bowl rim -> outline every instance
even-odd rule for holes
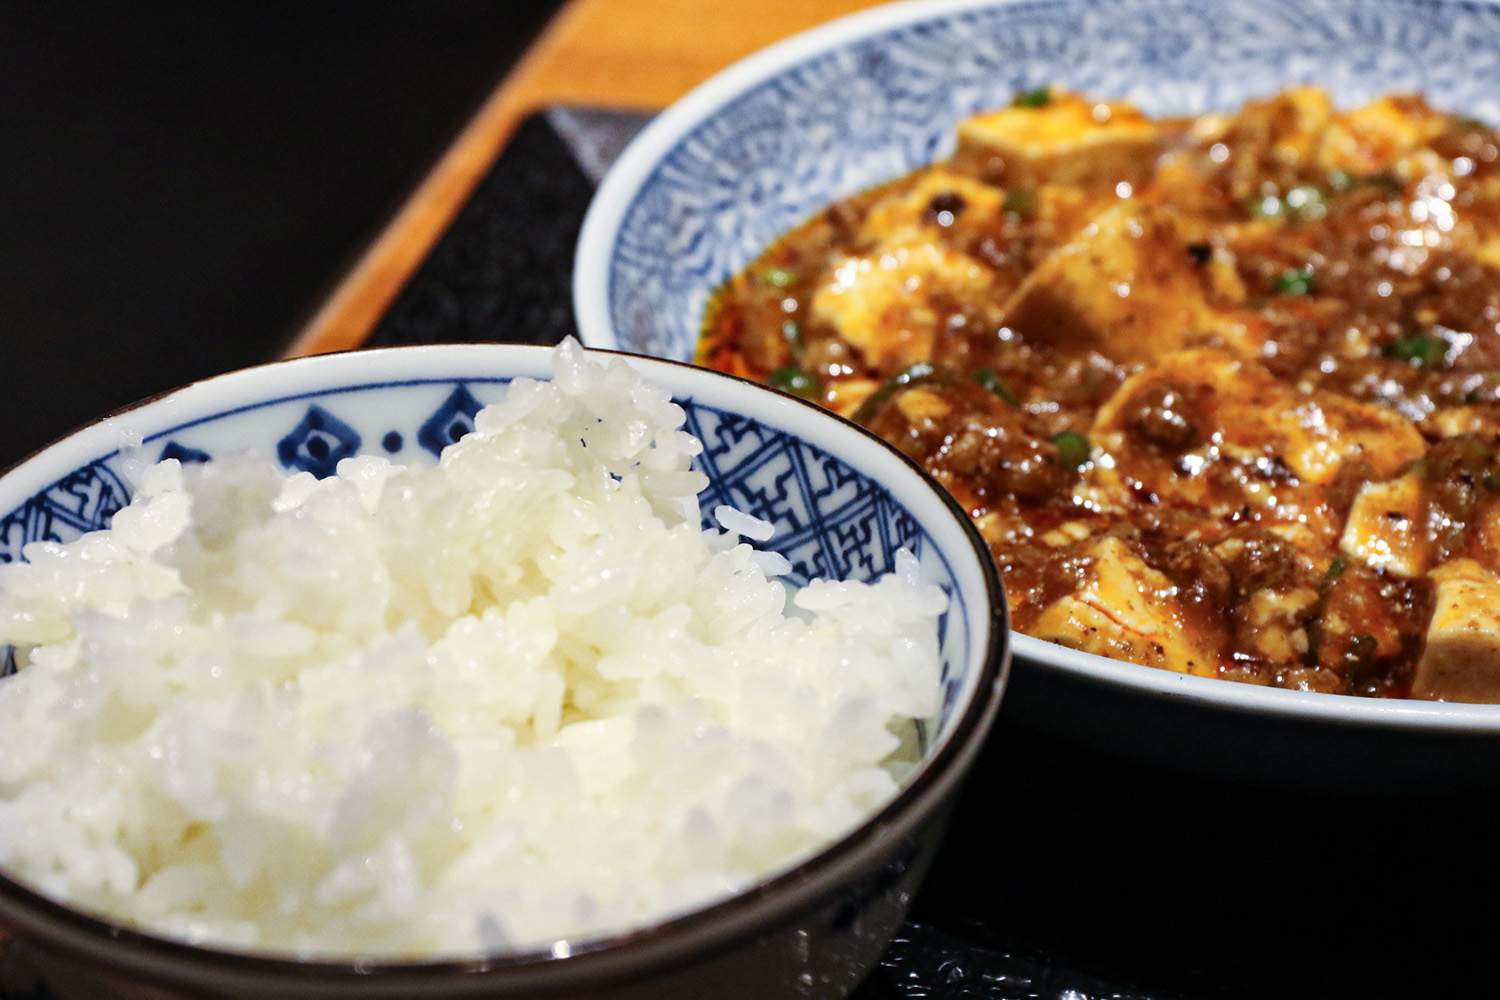
[[[895,28],[971,12],[1034,5],[1037,0],[898,0],[821,24],[747,56],[704,81],[646,125],[619,157],[596,193],[581,230],[573,275],[573,301],[582,342],[609,350],[621,350],[610,315],[610,264],[624,220],[639,191],[652,178],[664,156],[702,123],[753,88],[809,58]],[[1387,729],[1427,734],[1500,735],[1500,704],[1478,704],[1370,697],[1276,688],[1187,674],[1116,660],[1016,633],[1011,638],[1014,656],[1030,669],[1039,669],[1097,686],[1132,691],[1151,698],[1188,702],[1202,709],[1236,716],[1257,715],[1347,729]],[[1438,5],[1462,7],[1465,0],[1431,0]],[[1480,7],[1500,7],[1500,0],[1480,0]],[[1420,7],[1426,0],[1406,0],[1405,6]],[[1040,0],[1063,5],[1079,0]]]
[[[764,934],[844,890],[850,881],[878,870],[890,841],[908,836],[934,816],[964,778],[997,716],[1012,661],[1008,614],[997,570],[968,514],[920,466],[871,432],[810,402],[732,375],[674,360],[589,348],[590,353],[616,357],[668,389],[674,400],[697,399],[805,438],[890,491],[893,497],[929,497],[956,533],[940,532],[962,542],[954,558],[972,562],[973,573],[955,574],[955,586],[966,576],[978,582],[970,621],[987,632],[972,641],[967,699],[939,745],[890,801],[834,843],[736,894],[645,926],[522,952],[409,960],[349,956],[308,958],[193,944],[118,923],[58,902],[0,872],[0,917],[23,936],[36,936],[66,953],[123,971],[188,986],[217,982],[227,975],[271,984],[292,977],[331,989],[355,975],[362,995],[379,995],[464,977],[489,995],[504,983],[519,990],[601,978],[613,981],[639,978],[728,950],[752,934]],[[99,452],[113,422],[151,408],[153,422],[176,429],[193,422],[161,416],[198,410],[202,421],[236,410],[213,399],[261,403],[309,394],[412,381],[550,377],[552,346],[520,344],[447,344],[369,348],[264,363],[187,384],[108,412],[0,472],[0,507],[21,476],[34,481],[19,488],[22,501],[61,478],[51,471],[64,464],[62,475],[121,450]],[[292,373],[293,393],[253,391]],[[746,406],[723,407],[723,397],[743,398]],[[807,436],[793,426],[800,421],[814,429]],[[465,366],[477,354],[487,362]],[[80,450],[93,456],[78,463]]]

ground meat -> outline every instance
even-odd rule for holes
[[[1213,653],[1221,676],[1252,683],[1384,697],[1406,694],[1432,609],[1427,579],[1404,580],[1357,562],[1342,546],[1352,507],[1366,484],[1411,473],[1419,480],[1428,564],[1463,556],[1500,575],[1500,281],[1500,138],[1494,130],[1404,96],[1347,116],[1322,95],[1297,87],[1229,114],[1159,121],[1131,189],[1031,179],[1011,191],[948,162],[837,203],[791,233],[725,286],[711,307],[700,360],[743,375],[786,383],[788,365],[823,392],[823,399],[919,461],[971,511],[1002,569],[1017,628],[1026,629],[1042,609],[1088,585],[1098,544],[1112,536],[1165,578],[1170,624]],[[1232,354],[1224,379],[1253,370],[1308,402],[1306,422],[1272,440],[1226,432],[1221,385],[1186,374],[1139,387],[1137,376],[1171,352],[1199,349]],[[1348,447],[1326,419],[1332,397],[1352,410],[1395,412],[1425,457],[1393,471],[1377,440]],[[899,261],[917,239],[931,242],[937,263],[894,288],[880,254]],[[837,331],[808,320],[812,295],[838,286]],[[856,256],[885,283],[844,289],[833,272]],[[1139,330],[1171,326],[1158,354],[1120,346]],[[1082,142],[1037,161],[1073,169],[1063,156],[1109,156]]]
[[[1213,552],[1222,562],[1230,577],[1233,596],[1242,598],[1257,591],[1282,587],[1294,581],[1298,570],[1298,551],[1294,545],[1268,529],[1255,524],[1243,524],[1232,529],[1224,540],[1214,546]]]
[[[1230,570],[1216,553],[1196,541],[1180,540],[1168,544],[1157,562],[1158,566],[1179,589],[1186,600],[1207,616],[1222,617],[1231,606],[1236,592],[1235,580]]]
[[[1198,428],[1190,419],[1187,408],[1190,404],[1188,393],[1183,389],[1169,385],[1153,385],[1132,401],[1132,407],[1123,420],[1141,441],[1164,452],[1171,453],[1179,452],[1193,445],[1199,437]]]
[[[906,453],[940,475],[961,480],[975,496],[987,500],[1010,496],[1039,504],[1059,495],[1077,476],[1076,470],[1059,462],[1057,445],[1036,435],[1028,426],[1025,413],[990,391],[950,371],[940,370],[902,385],[880,399],[861,417],[873,431],[901,446]],[[942,407],[932,406],[912,394],[931,396],[941,393]]]

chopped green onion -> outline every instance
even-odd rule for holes
[[[1012,190],[1007,192],[1002,204],[1002,210],[1006,213],[1025,218],[1034,214],[1036,206],[1036,200],[1033,192],[1025,190]]]
[[[801,326],[796,320],[788,319],[783,322],[782,327],[782,332],[784,337],[788,342],[793,344],[800,343],[801,337]]]
[[[1303,624],[1307,635],[1307,649],[1303,657],[1304,664],[1311,667],[1316,667],[1319,662],[1319,657],[1322,635],[1322,623],[1321,619],[1322,603],[1320,600],[1318,612],[1304,620]]]
[[[1404,190],[1404,185],[1394,174],[1388,171],[1383,171],[1365,177],[1366,182],[1374,185],[1389,195],[1400,195]]]
[[[1334,168],[1328,172],[1327,177],[1328,187],[1335,192],[1346,192],[1352,189],[1356,183],[1356,179],[1344,169]]]
[[[1052,101],[1052,90],[1050,86],[1044,86],[1018,93],[1012,101],[1012,106],[1020,108],[1039,108],[1047,106]]]
[[[897,386],[903,386],[913,381],[932,375],[937,369],[928,361],[918,361],[896,375],[891,377],[890,382]]]
[[[1292,188],[1283,195],[1268,194],[1248,199],[1245,207],[1252,216],[1258,218],[1285,218],[1296,221],[1322,219],[1327,210],[1321,190],[1314,185],[1304,184]]]
[[[778,388],[790,394],[810,399],[818,399],[822,394],[822,386],[814,377],[795,365],[790,365],[777,370],[771,374],[770,381]]]
[[[1287,192],[1282,199],[1286,206],[1288,214],[1298,219],[1313,220],[1321,218],[1327,213],[1321,191],[1313,185],[1298,185]]]
[[[920,361],[913,364],[903,371],[886,379],[857,409],[851,417],[854,422],[862,424],[872,417],[897,390],[934,374],[936,369],[930,362]]]
[[[1426,371],[1441,368],[1446,361],[1448,345],[1440,338],[1433,336],[1415,336],[1395,340],[1383,350],[1387,356],[1403,359],[1413,362]]]
[[[1277,294],[1302,295],[1311,294],[1314,289],[1314,281],[1313,276],[1310,272],[1303,270],[1286,270],[1276,277],[1273,286]]]
[[[1051,440],[1057,449],[1059,461],[1073,468],[1080,468],[1090,460],[1091,446],[1087,437],[1080,433],[1071,431],[1064,431],[1054,436]]]
[[[982,368],[975,371],[972,376],[976,383],[1013,405],[1019,405],[1018,399],[993,370],[988,368]]]
[[[1324,576],[1331,581],[1338,578],[1346,571],[1348,564],[1344,556],[1338,556],[1331,561]]]
[[[1246,204],[1246,208],[1253,217],[1260,218],[1277,218],[1282,216],[1285,212],[1286,207],[1281,198],[1273,195],[1267,195],[1250,199]]]
[[[786,288],[793,284],[797,278],[796,272],[787,268],[774,266],[763,268],[759,273],[760,280],[766,284],[779,288]]]

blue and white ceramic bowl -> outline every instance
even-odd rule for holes
[[[996,715],[1009,664],[1003,591],[983,543],[961,509],[914,464],[863,430],[803,401],[738,379],[679,363],[631,357],[628,361],[671,392],[706,449],[698,461],[712,483],[702,500],[705,512],[724,502],[775,524],[774,547],[793,563],[793,583],[815,576],[865,580],[889,571],[901,545],[917,553],[925,576],[948,589],[952,602],[941,623],[945,697],[939,717],[927,722],[923,764],[895,800],[841,841],[803,864],[740,895],[682,918],[559,951],[442,962],[297,962],[193,947],[117,927],[52,903],[0,874],[0,921],[28,937],[52,969],[88,995],[133,995],[143,982],[161,997],[287,998],[336,997],[518,998],[536,996],[762,998],[843,997],[871,968],[895,931],[938,844],[948,807]],[[344,457],[367,452],[409,464],[434,462],[443,446],[470,430],[474,413],[516,376],[550,377],[550,349],[515,345],[464,345],[373,350],[276,363],[200,382],[104,418],[38,453],[0,477],[0,562],[23,558],[27,542],[69,539],[105,525],[131,495],[131,456],[192,461],[251,448],[275,455],[287,470],[326,475]]]
[[[1346,106],[1391,91],[1423,91],[1437,105],[1500,121],[1500,4],[1468,0],[920,0],[872,9],[789,39],[726,70],[663,113],[627,149],[600,188],[584,224],[574,275],[575,310],[585,343],[674,359],[691,359],[711,293],[783,233],[833,201],[915,169],[951,152],[955,123],[976,111],[1007,104],[1016,92],[1049,84],[1132,101],[1152,115],[1229,109],[1297,82],[1317,82]],[[1426,790],[1447,785],[1500,784],[1500,707],[1381,701],[1252,687],[1123,664],[1017,635],[1017,665],[1005,717],[1155,763],[1264,782],[1367,791]]]

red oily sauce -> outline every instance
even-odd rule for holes
[[[699,362],[778,385],[856,419],[917,460],[967,507],[1001,567],[1015,627],[1031,635],[1133,662],[1264,685],[1358,695],[1500,702],[1500,174],[1495,130],[1403,95],[1340,112],[1320,90],[1295,88],[1230,113],[1152,120],[1127,105],[1049,91],[1020,95],[1014,105],[964,121],[952,158],[829,207],[777,242],[717,294],[708,313]]]

